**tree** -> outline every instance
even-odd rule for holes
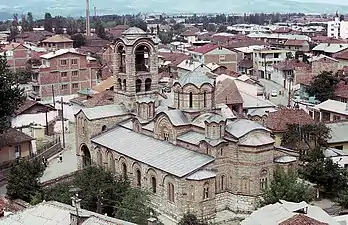
[[[159,39],[161,40],[162,44],[168,44],[172,42],[173,38],[173,34],[170,30],[169,32],[160,31],[158,34]]]
[[[18,18],[18,14],[13,14],[13,19],[10,29],[10,34],[8,38],[10,41],[14,39],[16,35],[17,36],[19,33],[18,27],[19,25]]]
[[[43,174],[45,168],[39,159],[35,159],[31,161],[25,160],[20,161],[18,165],[12,167],[8,180],[7,187],[7,195],[12,199],[21,199],[27,202],[31,202],[31,201],[36,195],[42,191],[40,185],[39,180]]]
[[[63,17],[61,16],[57,16],[54,18],[55,24],[55,33],[58,34],[63,34],[64,32],[64,23],[65,21]]]
[[[210,32],[215,32],[216,31],[216,27],[215,24],[209,23],[207,24],[206,25],[206,26],[203,25],[206,30]]]
[[[280,200],[284,200],[294,202],[299,202],[304,201],[308,202],[312,200],[313,196],[310,191],[308,186],[304,182],[299,180],[297,174],[293,171],[289,170],[287,174],[280,168],[278,166],[274,172],[273,179],[270,185],[266,189],[262,197],[261,204],[262,205],[274,204]]]
[[[51,32],[53,31],[53,21],[52,17],[50,13],[45,13],[44,20],[44,30]]]
[[[33,16],[31,12],[28,12],[27,15],[28,31],[33,31],[34,25],[34,21]]]
[[[184,215],[183,218],[180,219],[179,224],[180,225],[207,225],[207,223],[203,222],[204,221],[198,219],[195,214],[188,213]]]
[[[71,38],[73,41],[73,46],[74,48],[78,48],[86,44],[86,38],[83,34],[79,33],[72,35]]]
[[[348,190],[342,190],[338,195],[338,196],[336,201],[340,204],[339,205],[345,209],[348,209]]]
[[[225,32],[227,31],[227,26],[225,25],[220,25],[218,29],[217,30],[218,33]]]
[[[318,101],[322,102],[335,97],[335,88],[339,81],[333,74],[330,70],[330,72],[326,71],[324,71],[314,78],[314,79],[310,84],[310,85],[307,89],[308,93],[312,96],[315,96]]]
[[[29,31],[29,24],[27,20],[25,15],[23,14],[22,13],[21,23],[22,31]]]
[[[185,27],[182,23],[178,23],[174,25],[173,28],[175,34],[179,34],[183,32],[185,28]]]
[[[135,17],[137,18],[135,18],[129,21],[131,22],[128,24],[132,27],[135,26],[133,27],[137,27],[141,29],[146,32],[147,30],[147,25],[145,21],[143,19],[139,18]]]
[[[22,104],[24,100],[23,91],[18,84],[18,80],[10,70],[8,69],[6,56],[0,56],[0,133],[1,133],[8,129],[11,125],[10,118],[21,104]]]
[[[106,34],[104,26],[102,23],[103,22],[99,19],[97,19],[95,23],[95,32],[97,35],[99,37],[103,39],[107,38],[106,37]]]

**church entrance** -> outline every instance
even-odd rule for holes
[[[83,167],[86,167],[91,165],[91,156],[90,152],[88,148],[84,143],[81,147],[81,151],[83,160]]]

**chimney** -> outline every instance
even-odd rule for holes
[[[90,30],[90,21],[89,6],[89,0],[86,0],[86,35],[89,36],[91,35]]]

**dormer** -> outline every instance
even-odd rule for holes
[[[206,136],[208,139],[217,140],[223,138],[225,133],[224,133],[225,131],[226,119],[220,115],[216,114],[212,114],[212,115],[208,117],[205,121],[205,128]]]

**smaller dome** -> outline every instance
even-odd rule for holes
[[[121,34],[125,35],[143,35],[147,33],[141,29],[137,27],[131,27],[129,28]]]
[[[187,84],[192,84],[198,87],[199,88],[204,84],[209,84],[213,85],[214,82],[213,79],[209,78],[206,74],[198,71],[191,71],[181,76],[176,82],[177,82],[182,86],[186,85]]]
[[[217,114],[213,114],[209,116],[205,121],[205,122],[210,123],[214,123],[212,122],[216,123],[225,122],[226,120],[226,118],[222,117],[223,116]]]

